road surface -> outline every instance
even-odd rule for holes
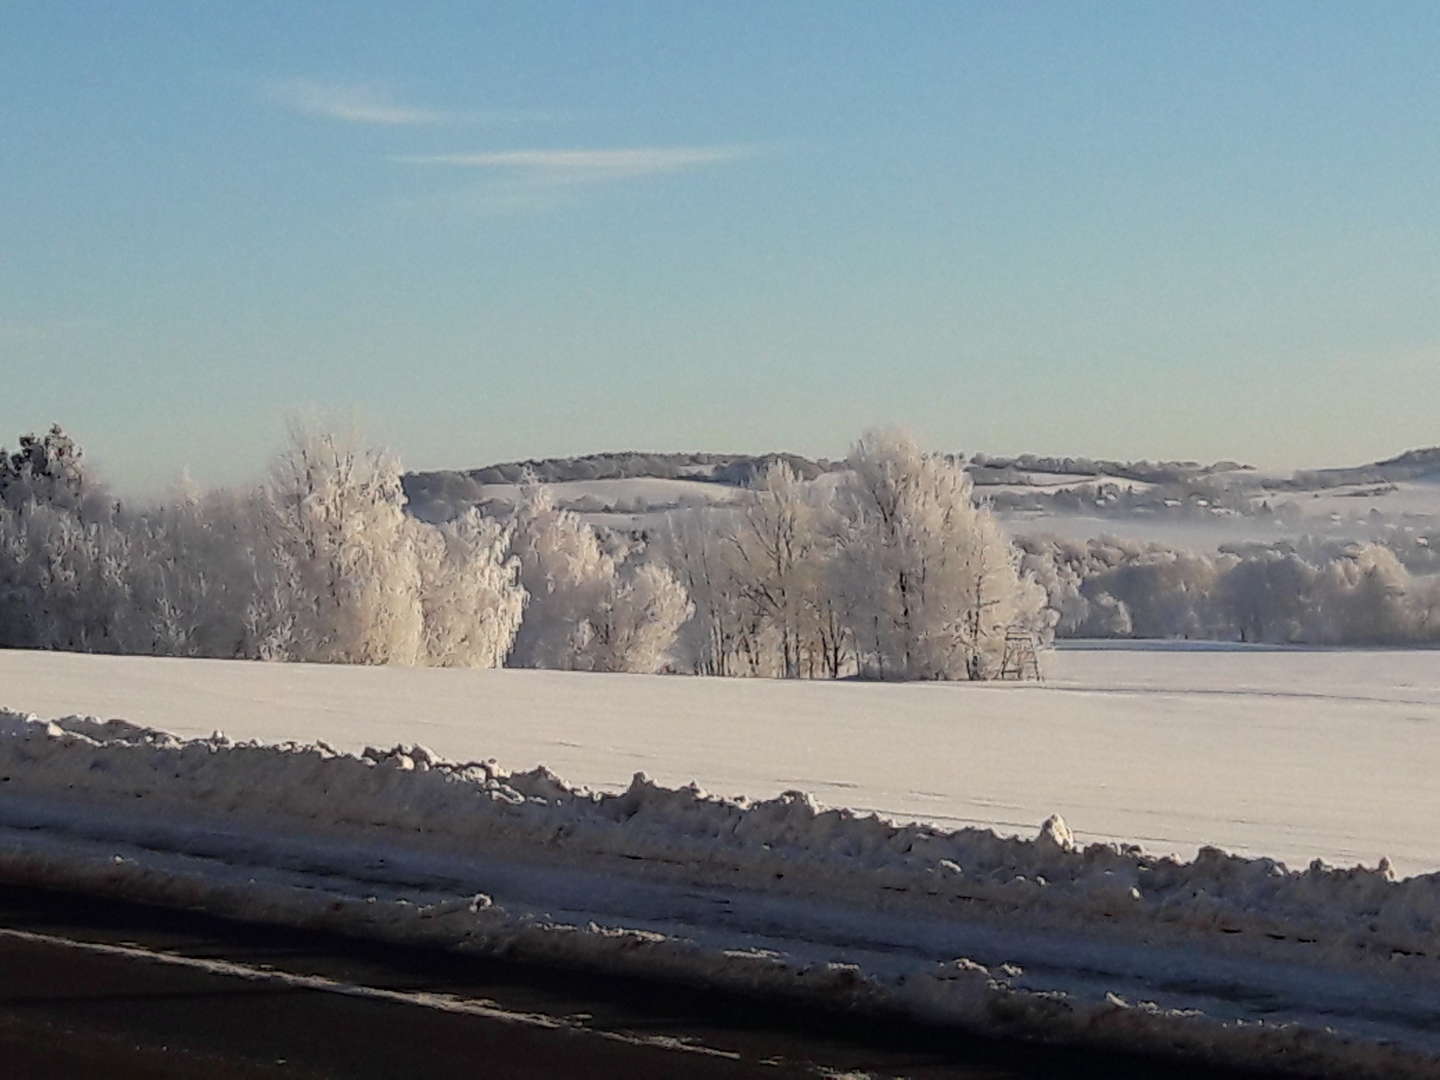
[[[230,922],[206,916],[0,885],[0,1059],[10,1080],[81,1077],[130,1078],[403,1078],[691,1078],[861,1076],[1002,1080],[1083,1078],[1194,1080],[1222,1075],[1208,1068],[979,1040],[947,1032],[797,1011],[713,994]]]

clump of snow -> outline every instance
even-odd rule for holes
[[[1075,843],[1072,833],[1061,817],[1057,814],[1049,817],[1042,824],[1039,836],[1038,842],[1050,845],[1061,851],[1069,851],[1074,849]]]

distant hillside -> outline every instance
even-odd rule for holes
[[[1440,446],[1410,450],[1393,458],[1377,463],[1376,467],[1389,470],[1413,470],[1406,478],[1412,479],[1440,473]]]
[[[1440,477],[1440,446],[1410,450],[1394,457],[1367,465],[1299,471],[1295,475],[1295,485],[1299,487],[1327,488],[1356,484],[1381,484]]]
[[[1227,460],[1208,464],[1192,461],[1128,461],[1028,454],[1009,456],[975,454],[967,464],[981,498],[1014,521],[1083,515],[1113,521],[1189,522],[1265,518],[1270,527],[1334,529],[1389,520],[1414,524],[1440,515],[1440,498],[1429,480],[1440,480],[1440,447],[1415,449],[1369,465],[1299,471],[1288,477]],[[410,473],[402,480],[412,514],[427,520],[446,520],[472,506],[486,513],[504,513],[516,496],[515,486],[529,478],[555,486],[558,503],[613,528],[641,528],[642,518],[687,507],[724,504],[774,461],[785,461],[807,481],[842,468],[844,463],[787,453],[747,454],[641,452],[632,450],[494,464],[472,469]]]
[[[439,487],[522,483],[527,476],[541,483],[649,478],[699,480],[744,487],[773,462],[783,459],[805,480],[843,467],[843,463],[782,452],[755,455],[696,452],[686,453],[628,451],[595,453],[576,457],[537,459],[500,463],[472,469],[419,472],[406,475],[406,491],[421,494]],[[976,454],[970,465],[978,483],[1014,482],[1016,474],[1038,473],[1085,477],[1102,477],[1153,483],[1171,483],[1216,473],[1246,470],[1250,468],[1227,460],[1207,465],[1192,461],[1126,462],[1080,457],[1059,457],[1024,454],[1013,458]]]
[[[785,461],[800,476],[810,481],[841,466],[837,463],[781,452],[758,455],[703,453],[665,453],[618,450],[568,458],[553,458],[501,463],[468,470],[448,470],[408,473],[401,480],[412,511],[423,517],[448,517],[459,507],[486,503],[486,486],[519,484],[529,479],[545,484],[650,479],[691,481],[743,488],[775,461]]]
[[[1042,456],[1023,454],[1012,458],[982,454],[974,455],[969,467],[978,485],[988,484],[1024,483],[1026,474],[1043,474],[1047,476],[1072,476],[1078,478],[1103,478],[1155,484],[1171,484],[1221,473],[1251,471],[1253,467],[1226,460],[1207,465],[1192,461],[1120,461],[1079,457]]]
[[[409,474],[409,478],[422,482],[431,477],[462,476],[478,484],[522,483],[528,476],[539,482],[550,483],[584,480],[651,478],[706,480],[734,485],[747,483],[774,461],[783,460],[805,479],[812,479],[838,466],[826,460],[815,461],[796,454],[781,452],[756,455],[707,453],[669,453],[630,451],[611,451],[575,457],[539,459],[501,463],[468,470],[441,471]]]

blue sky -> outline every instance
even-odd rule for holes
[[[256,476],[296,407],[351,412],[414,467],[448,467],[604,449],[792,450],[837,456],[864,425],[899,422],[944,449],[1240,459],[1285,465],[1346,463],[1440,440],[1440,7],[1432,3],[724,3],[82,3],[0,2],[0,358],[0,441],[59,419],[122,490],[158,490],[185,464],[205,483]]]

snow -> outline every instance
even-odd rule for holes
[[[1345,1076],[1423,1076],[1440,1066],[1436,934],[1440,929],[1440,875],[1394,882],[1388,868],[1287,872],[1269,859],[1244,860],[1209,848],[1185,863],[1110,844],[1078,849],[1063,819],[1047,818],[1035,839],[1004,839],[987,830],[901,826],[843,810],[825,810],[799,791],[757,802],[718,799],[694,787],[666,788],[640,776],[611,796],[572,787],[544,768],[515,774],[486,761],[452,764],[418,744],[346,755],[327,745],[239,745],[220,735],[188,741],[127,723],[0,713],[0,877],[209,909],[223,914],[534,960],[696,982],[859,1009],[898,1012],[986,1032],[1135,1048]]]
[[[1173,548],[1213,554],[1220,545],[1254,542],[1271,543],[1303,533],[1315,534],[1328,531],[1310,527],[1297,529],[1272,518],[1244,517],[1212,517],[1200,520],[1181,520],[1142,516],[1102,516],[1021,511],[1001,511],[997,515],[1013,536],[1052,536],[1077,541],[1109,537],[1144,543],[1159,543]]]
[[[1190,857],[1202,844],[1270,856],[1301,867],[1317,857],[1344,866],[1388,856],[1400,875],[1440,870],[1440,838],[1430,824],[1440,809],[1432,778],[1440,772],[1440,669],[1435,651],[1155,648],[1132,643],[1118,647],[1074,646],[1045,657],[1045,684],[869,684],[608,675],[516,670],[483,671],[294,665],[0,651],[0,705],[39,714],[119,716],[191,738],[222,730],[235,739],[325,740],[343,750],[417,741],[456,761],[494,757],[512,769],[544,763],[571,782],[605,790],[622,790],[637,769],[672,787],[695,781],[709,790],[760,798],[793,788],[810,792],[823,803],[948,825],[978,824],[1027,835],[1050,813],[1061,813],[1080,839],[1142,843],[1148,850]]]
[[[1074,541],[1110,536],[1198,551],[1212,551],[1221,544],[1244,542],[1273,542],[1303,535],[1347,539],[1370,536],[1379,524],[1395,525],[1406,521],[1422,529],[1440,524],[1440,480],[1425,479],[1345,485],[1316,491],[1292,491],[1280,485],[1290,478],[1277,472],[1261,473],[1249,470],[1237,473],[1215,473],[1204,478],[1206,482],[1242,492],[1253,508],[1267,501],[1274,510],[1289,509],[1295,513],[1294,520],[1245,514],[1223,507],[1213,509],[1211,519],[1178,519],[1137,510],[1127,515],[1024,510],[1000,511],[1000,517],[1014,533],[1037,535],[1052,534]],[[1020,484],[978,486],[977,494],[1049,494],[1063,487],[1082,493],[1106,481],[1140,492],[1155,489],[1155,485],[1102,478],[1053,486],[1054,474],[1029,474],[1035,486]],[[1178,497],[1162,500],[1171,510],[1181,504]],[[1377,522],[1371,519],[1372,510],[1382,516]],[[1206,506],[1206,500],[1196,500],[1195,506]]]
[[[1342,537],[1368,534],[1374,525],[1367,515],[1375,508],[1389,521],[1440,522],[1440,482],[1422,479],[1386,484],[1360,484],[1300,493],[1273,486],[1290,480],[1290,472],[1249,470],[1206,474],[1205,482],[1242,489],[1254,505],[1267,500],[1275,509],[1290,504],[1300,515],[1298,522],[1284,523],[1274,518],[1221,513],[1209,520],[1178,520],[1141,513],[1125,516],[1058,512],[1006,511],[999,515],[1015,533],[1051,534],[1079,541],[1107,535],[1207,552],[1224,543],[1271,542],[1300,534]],[[668,514],[683,514],[705,506],[733,504],[740,492],[729,485],[682,478],[636,478],[557,482],[549,485],[559,506],[576,511],[591,525],[627,532],[664,528]],[[1084,495],[1108,484],[1139,493],[1156,490],[1157,484],[1104,475],[1079,475],[1025,471],[1023,483],[984,484],[976,489],[981,498],[1000,494],[1046,495],[1065,490]],[[473,494],[477,501],[512,506],[519,497],[519,484],[480,485]],[[809,483],[825,489],[832,488],[842,474],[832,471]],[[691,474],[701,476],[714,466],[696,466]]]
[[[1286,497],[1270,497],[1275,506],[1288,502],[1307,518],[1324,518],[1331,514],[1339,514],[1347,522],[1366,518],[1373,509],[1392,519],[1407,516],[1440,520],[1440,480],[1422,479],[1341,486],[1314,493],[1299,493]]]
[[[1092,492],[1101,487],[1117,487],[1123,491],[1129,490],[1138,493],[1154,490],[1157,485],[1151,482],[1106,475],[1082,475],[1036,472],[1025,471],[1022,475],[1027,479],[1019,483],[990,483],[978,484],[976,490],[981,495],[996,492],[1003,492],[1020,495],[1029,494],[1053,494],[1058,491],[1070,491],[1079,493]]]
[[[740,489],[730,485],[699,480],[641,477],[637,478],[554,482],[545,485],[557,506],[575,513],[591,526],[620,532],[657,531],[665,528],[671,515],[689,513],[706,507],[733,505],[741,495]],[[473,496],[475,502],[493,507],[512,507],[521,499],[523,484],[487,484],[476,486]],[[694,475],[707,475],[715,466],[695,466]]]

